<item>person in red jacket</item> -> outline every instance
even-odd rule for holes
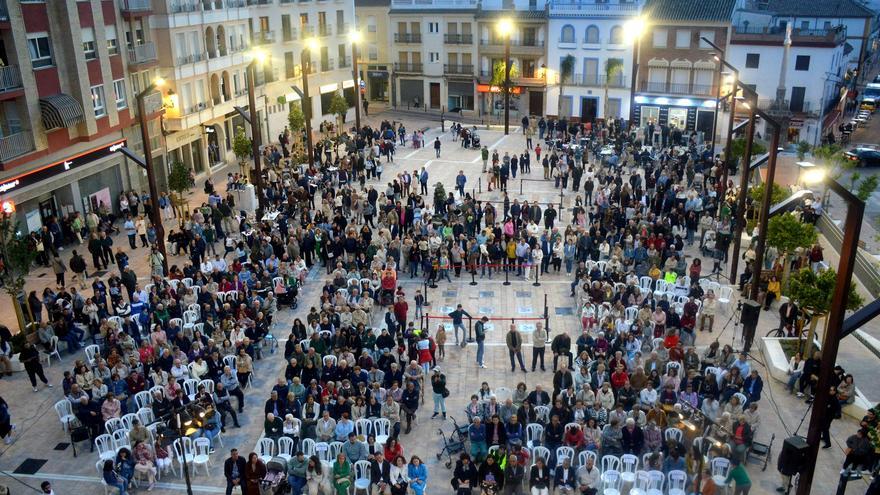
[[[408,309],[408,304],[405,300],[405,298],[399,296],[393,306],[393,311],[396,317],[402,328],[406,328],[407,322],[406,324]]]

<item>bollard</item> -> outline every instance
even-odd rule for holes
[[[542,265],[539,264],[535,265],[536,270],[535,271],[535,281],[532,285],[535,287],[540,287],[539,276],[539,274],[541,270],[541,266]]]
[[[548,344],[552,341],[549,336],[550,334],[549,316],[548,301],[548,295],[544,293],[544,312],[545,328],[547,336],[546,341]]]
[[[482,192],[481,181],[481,177],[478,177],[478,190],[481,194]]]
[[[511,285],[510,281],[509,280],[509,266],[506,266],[505,269],[505,280],[502,285],[507,286]]]
[[[424,283],[424,287],[423,291],[424,297],[424,303],[422,303],[426,306],[430,306],[430,303],[428,299],[428,289],[427,278],[425,278]]]
[[[472,280],[469,285],[474,286],[478,285],[479,284],[475,281],[476,269],[476,265],[474,265],[472,272],[471,270]]]
[[[524,179],[521,179],[520,182],[520,195],[524,194],[523,193],[523,185]]]
[[[470,343],[476,342],[473,336],[473,318],[469,318],[469,322],[468,335],[467,342]]]

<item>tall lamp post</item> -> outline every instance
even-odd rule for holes
[[[352,68],[355,96],[355,113],[357,134],[359,133],[361,128],[361,107],[360,80],[358,66],[358,45],[362,40],[362,34],[358,31],[352,31],[350,34],[350,38],[352,45]]]
[[[630,93],[629,112],[629,126],[630,128],[634,125],[635,105],[635,96],[639,65],[641,38],[646,29],[646,23],[643,17],[636,17],[625,24],[624,32],[629,38],[633,44],[633,55]]]
[[[252,60],[248,65],[246,70],[247,78],[248,98],[251,130],[252,152],[254,163],[254,176],[253,181],[258,203],[257,220],[261,219],[265,206],[265,200],[263,192],[262,169],[262,162],[260,152],[261,144],[261,136],[260,121],[257,115],[255,89],[257,65],[262,67],[268,56],[266,52],[260,49],[252,49]]]
[[[511,66],[510,47],[511,41],[511,37],[514,27],[512,21],[506,17],[498,21],[497,29],[499,33],[504,39],[504,72],[504,134],[509,135],[509,111],[511,84],[510,76]]]
[[[310,168],[314,162],[314,154],[311,123],[312,113],[312,104],[309,94],[309,88],[308,75],[311,70],[311,52],[319,47],[316,38],[309,38],[304,40],[304,44],[301,53],[302,93],[302,103],[305,125],[308,159],[307,164]]]
[[[146,88],[136,95],[137,109],[143,147],[149,191],[151,200],[150,219],[156,233],[157,247],[163,258],[162,262],[164,273],[168,273],[168,258],[166,250],[164,228],[158,203],[159,194],[156,179],[149,132],[144,100],[147,95],[162,87],[164,83],[163,79],[157,78]]]
[[[848,206],[845,222],[836,283],[833,294],[822,346],[823,365],[818,372],[819,378],[811,413],[807,440],[808,448],[807,459],[801,470],[796,495],[806,495],[810,493],[818,453],[821,432],[825,418],[827,403],[837,399],[830,396],[831,379],[839,348],[840,334],[846,310],[849,289],[852,278],[859,236],[866,204],[822,170],[813,169],[803,173],[803,182],[808,183],[823,182],[846,202]]]

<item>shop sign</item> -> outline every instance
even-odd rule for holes
[[[804,121],[800,119],[790,119],[789,123],[789,127],[792,128],[803,128],[804,124]]]
[[[477,93],[502,93],[504,89],[499,86],[483,84],[477,84]],[[522,87],[512,87],[510,91],[511,94],[521,94],[523,89]]]
[[[7,179],[0,183],[0,193],[7,193],[12,192],[19,188],[35,184],[41,181],[63,172],[68,171],[107,157],[117,152],[123,147],[127,145],[127,141],[123,139],[79,154],[44,166]]]
[[[389,75],[388,71],[378,71],[372,70],[367,72],[368,76],[368,77],[375,78],[384,79],[389,77]]]

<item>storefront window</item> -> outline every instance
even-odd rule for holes
[[[659,115],[660,111],[659,107],[641,106],[641,121],[640,126],[643,127],[651,123],[655,124],[655,125],[659,123]]]
[[[685,129],[687,121],[687,108],[678,108],[670,107],[669,110],[668,125],[670,128],[674,126],[679,129]]]

